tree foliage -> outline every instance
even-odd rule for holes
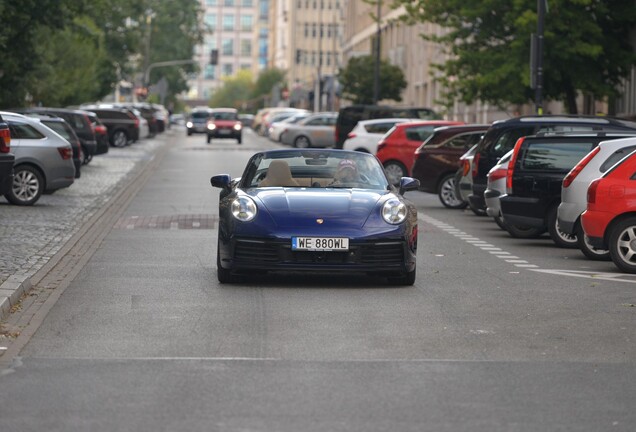
[[[438,60],[436,67],[436,78],[447,90],[444,96],[449,106],[456,99],[469,103],[479,100],[486,101],[499,106],[526,103],[533,98],[534,93],[531,89],[529,65],[531,34],[537,30],[537,0],[394,0],[394,6],[404,6],[407,12],[405,22],[431,22],[441,26],[447,31],[440,35],[435,34],[423,35],[425,39],[440,43],[445,49],[447,56]],[[576,94],[582,92],[599,98],[615,95],[618,84],[636,62],[636,55],[628,34],[636,27],[636,8],[633,1],[617,0],[549,0],[545,21],[544,48],[544,98],[564,101],[570,113],[576,113]]]
[[[210,100],[210,107],[230,107],[238,109],[242,109],[243,104],[247,103],[246,101],[250,99],[254,87],[253,78],[251,72],[247,70],[241,70],[232,77],[225,78],[223,81],[223,86],[214,93]]]
[[[276,85],[284,83],[286,78],[286,71],[275,67],[266,69],[260,72],[253,86],[250,99],[250,109],[254,110],[263,107],[265,101],[271,94],[272,90]]]
[[[345,67],[339,71],[338,78],[342,87],[342,93],[344,97],[358,104],[371,104],[374,100],[374,81],[375,57],[371,56],[352,57]],[[379,70],[379,100],[394,100],[398,102],[402,100],[401,94],[407,85],[403,71],[399,67],[392,65],[385,60],[381,60]]]

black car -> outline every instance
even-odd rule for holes
[[[525,116],[494,122],[478,145],[473,162],[473,183],[472,187],[473,193],[469,197],[471,208],[486,210],[485,200],[483,195],[487,186],[487,174],[502,156],[512,149],[519,138],[544,132],[587,132],[606,131],[623,132],[636,131],[636,122],[632,122],[623,120],[605,117],[554,115],[544,116]]]
[[[139,126],[140,122],[136,115],[126,108],[108,108],[87,106],[83,108],[94,113],[95,113],[108,130],[110,144],[115,147],[123,147],[139,139]]]
[[[547,230],[557,246],[577,248],[577,236],[568,234],[558,228],[557,212],[561,199],[562,182],[565,177],[576,164],[601,142],[613,139],[618,139],[636,135],[635,130],[633,134],[602,132],[591,134],[553,134],[549,133],[523,137],[517,141],[508,167],[507,184],[507,193],[499,198],[504,221],[506,226],[529,228],[522,231],[525,237],[536,236]],[[509,230],[511,235],[518,237],[516,229]]]
[[[8,124],[0,117],[0,196],[2,196],[12,184],[13,178],[13,168],[15,157],[10,151],[11,134]]]
[[[76,134],[69,124],[62,118],[52,114],[38,113],[39,114],[29,113],[28,115],[39,119],[41,123],[53,130],[67,140],[71,144],[73,155],[72,153],[73,162],[75,166],[75,178],[80,178],[81,172],[81,168],[84,158],[82,152],[81,142]]]
[[[398,107],[378,105],[352,105],[339,110],[336,122],[335,135],[335,148],[342,149],[344,141],[347,139],[347,136],[359,121],[380,118],[410,118],[424,120],[433,120],[440,119],[439,115],[429,108],[407,107]]]
[[[92,160],[93,156],[108,152],[108,147],[101,146],[95,132],[94,125],[94,121],[90,118],[91,113],[87,111],[72,109],[45,107],[35,107],[16,111],[24,114],[37,113],[52,114],[65,120],[74,131],[81,143],[83,158],[83,163],[87,164]]]

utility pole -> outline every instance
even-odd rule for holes
[[[318,49],[317,70],[317,74],[315,87],[314,92],[314,112],[320,112],[322,108],[321,105],[322,100],[321,87],[321,78],[322,50],[323,23],[322,25],[323,12],[324,0],[318,0],[319,11],[318,28]]]
[[[380,64],[381,42],[381,14],[382,0],[377,0],[377,25],[375,49],[374,81],[373,103],[377,104],[379,100],[380,90]]]
[[[544,26],[545,18],[546,0],[537,0],[537,9],[538,15],[537,30],[536,53],[536,60],[535,58],[536,65],[535,98],[536,112],[539,116],[543,114],[543,59],[544,33]]]

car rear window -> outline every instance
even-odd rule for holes
[[[410,127],[406,129],[406,136],[408,140],[419,141],[425,141],[429,136],[433,134],[435,127],[433,126],[417,126],[415,127]]]
[[[600,167],[599,170],[602,174],[609,169],[618,162],[625,157],[631,153],[636,150],[636,146],[628,146],[617,150],[606,159]]]
[[[372,124],[365,125],[365,129],[368,133],[383,134],[385,133],[395,125],[395,122],[388,122],[384,123],[380,123]]]
[[[42,139],[46,137],[30,125],[24,123],[18,122],[10,121],[8,122],[11,132],[12,138],[21,139]]]
[[[56,132],[63,137],[68,140],[72,139],[71,135],[62,122],[58,121],[47,121],[45,120],[41,122]]]
[[[565,144],[556,142],[539,142],[535,143],[529,143],[523,159],[523,168],[529,170],[542,170],[569,171],[594,147],[593,143],[587,142]]]

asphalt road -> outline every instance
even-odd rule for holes
[[[406,195],[418,205],[420,220],[417,282],[413,287],[394,287],[381,280],[360,277],[288,275],[246,280],[238,285],[219,285],[215,274],[217,191],[209,185],[209,176],[225,172],[238,177],[250,154],[272,144],[250,133],[239,147],[234,141],[206,143],[203,135],[186,137],[185,133],[164,149],[165,153],[99,240],[94,241],[94,255],[69,280],[57,299],[53,295],[21,337],[19,354],[0,373],[0,428],[3,432],[92,430],[108,431],[633,431],[636,423],[636,278],[618,273],[611,262],[590,262],[579,251],[556,249],[548,238],[531,241],[512,239],[487,218],[464,211],[444,209],[434,195],[411,191]]]

